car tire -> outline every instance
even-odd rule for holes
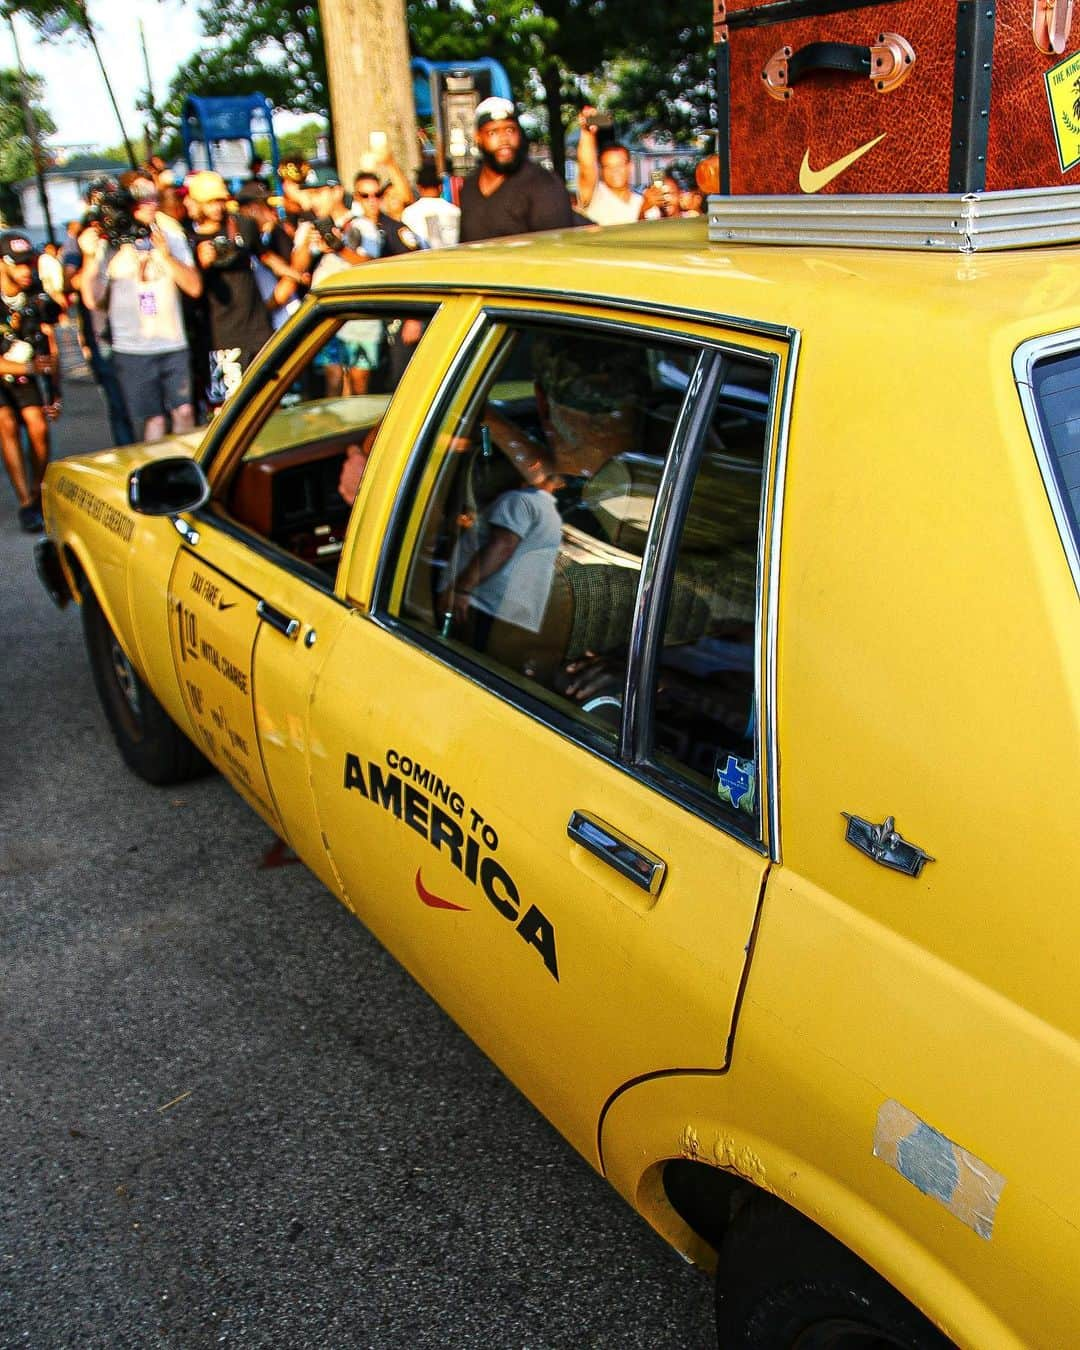
[[[717,1332],[721,1350],[874,1350],[947,1350],[953,1343],[886,1281],[840,1243],[798,1213],[766,1197],[755,1197],[743,1205],[732,1221],[720,1248],[716,1292]]]
[[[81,606],[84,634],[94,683],[110,728],[126,764],[145,781],[157,785],[175,784],[208,772],[211,766],[195,746],[178,728],[135,670],[115,635],[95,595],[89,589],[84,593]]]

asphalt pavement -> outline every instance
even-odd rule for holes
[[[419,1347],[684,1348],[713,1347],[710,1282],[679,1259],[570,1148],[301,863],[272,866],[274,835],[217,776],[171,790],[149,788],[123,766],[94,697],[76,609],[56,610],[33,575],[32,539],[18,532],[14,497],[0,475],[0,611],[6,632],[0,710],[0,1347]],[[109,436],[95,387],[73,367],[54,444],[56,457],[106,446]]]

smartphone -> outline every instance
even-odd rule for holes
[[[665,174],[663,170],[659,169],[654,169],[650,176],[652,187],[661,188],[664,186],[665,178]]]
[[[590,121],[590,125],[597,130],[611,129],[615,123],[611,113],[603,112],[595,112]]]

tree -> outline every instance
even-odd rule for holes
[[[309,4],[290,0],[223,0],[219,3],[200,5],[198,13],[205,35],[216,43],[194,56],[177,70],[170,83],[167,107],[177,121],[183,100],[190,95],[212,96],[263,93],[275,108],[327,116],[329,107],[328,86],[322,27],[316,0]]]
[[[36,169],[33,152],[27,128],[20,86],[20,76],[18,70],[2,69],[0,73],[0,182],[13,183],[33,176]],[[41,106],[43,82],[40,77],[30,75],[27,79],[31,113],[40,138],[55,132],[55,125],[49,115]]]
[[[566,125],[574,120],[565,105],[584,101],[588,88],[611,69],[619,72],[617,107],[636,128],[665,128],[680,137],[709,125],[711,33],[708,0],[556,0],[404,0],[412,51],[431,60],[465,60],[492,56],[505,67],[519,104],[535,112],[547,135],[556,169],[563,171]],[[172,126],[178,126],[183,99],[190,94],[264,93],[276,108],[328,116],[329,102],[324,36],[317,0],[207,0],[198,10],[211,45],[177,72],[170,85],[168,108]],[[82,0],[24,0],[35,8],[68,9]]]

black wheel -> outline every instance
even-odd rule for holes
[[[111,628],[93,592],[87,589],[81,604],[84,633],[94,682],[108,722],[125,762],[144,780],[157,785],[177,783],[207,772],[211,765],[173,722],[133,667]]]
[[[746,1202],[732,1221],[721,1247],[717,1278],[717,1329],[721,1350],[894,1350],[945,1350],[953,1344],[885,1280],[841,1244],[799,1214],[764,1196]]]

